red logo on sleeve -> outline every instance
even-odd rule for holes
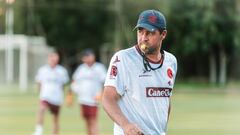
[[[171,68],[168,68],[167,70],[167,74],[170,79],[174,78],[173,77],[173,73]]]
[[[117,67],[113,65],[111,68],[111,72],[110,73],[111,77],[116,77],[117,73]]]

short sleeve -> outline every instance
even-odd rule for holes
[[[38,82],[42,82],[43,78],[43,67],[39,68],[39,70],[37,72],[37,73],[35,77],[35,81]]]
[[[80,64],[74,72],[72,76],[72,80],[75,81],[77,80],[78,76],[81,66]]]
[[[177,68],[178,68],[177,64],[177,60],[175,56],[173,56],[173,64],[174,76],[174,80],[175,80],[177,72]]]
[[[117,52],[111,59],[108,69],[106,78],[104,86],[112,86],[116,88],[118,94],[123,95],[124,91],[124,78],[123,80],[124,76],[124,70],[122,54],[119,52]]]
[[[101,82],[103,83],[106,77],[107,72],[105,66],[102,64],[100,64],[100,72],[99,73],[100,77],[99,77]]]
[[[63,79],[62,77],[63,84],[66,84],[69,80],[69,76],[67,70],[65,68],[61,68],[63,69]]]

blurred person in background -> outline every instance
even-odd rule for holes
[[[64,84],[66,84],[69,80],[69,78],[67,70],[62,66],[58,64],[59,62],[59,56],[57,52],[52,52],[48,54],[48,63],[40,68],[36,76],[36,81],[39,87],[40,98],[39,109],[37,115],[37,121],[35,131],[33,135],[42,135],[43,133],[44,115],[47,109],[50,111],[53,117],[53,128],[52,135],[59,135],[59,117],[60,107],[63,103],[64,99]]]
[[[80,105],[81,115],[84,119],[85,120],[87,129],[88,135],[98,135],[99,131],[97,122],[98,110],[98,105],[101,98],[104,80],[105,80],[106,73],[106,69],[104,65],[98,62],[96,62],[95,57],[93,50],[89,49],[85,49],[81,54],[81,60],[83,63],[79,65],[75,72],[74,73],[72,78],[73,80],[71,86],[72,91],[78,95],[78,101]]]
[[[161,49],[163,40],[164,40],[167,34],[165,17],[162,13],[156,10],[145,10],[140,15],[135,29],[137,29],[137,44],[134,46],[127,49],[116,52],[112,58],[108,70],[103,93],[102,102],[105,110],[113,121],[115,122],[114,127],[114,135],[166,135],[167,126],[170,110],[170,97],[171,97],[177,71],[177,62],[175,56],[168,52]]]

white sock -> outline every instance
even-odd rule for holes
[[[43,126],[41,125],[36,125],[36,127],[35,132],[39,134],[42,134],[43,130]]]

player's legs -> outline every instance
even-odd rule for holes
[[[58,135],[59,133],[59,120],[58,115],[53,114],[53,135]]]
[[[49,103],[49,108],[53,117],[53,130],[52,131],[53,135],[58,135],[59,133],[59,118],[60,106],[54,105]]]
[[[91,135],[98,135],[98,130],[97,119],[95,118],[90,118],[86,119],[88,134]]]
[[[84,119],[86,123],[88,135],[97,135],[99,134],[97,121],[97,114],[98,108],[95,106],[93,106],[81,105],[82,116]]]
[[[46,101],[41,101],[40,100],[39,107],[37,114],[37,119],[36,126],[35,130],[34,135],[42,135],[43,130],[44,116],[45,112],[48,107],[48,103],[47,105]]]

